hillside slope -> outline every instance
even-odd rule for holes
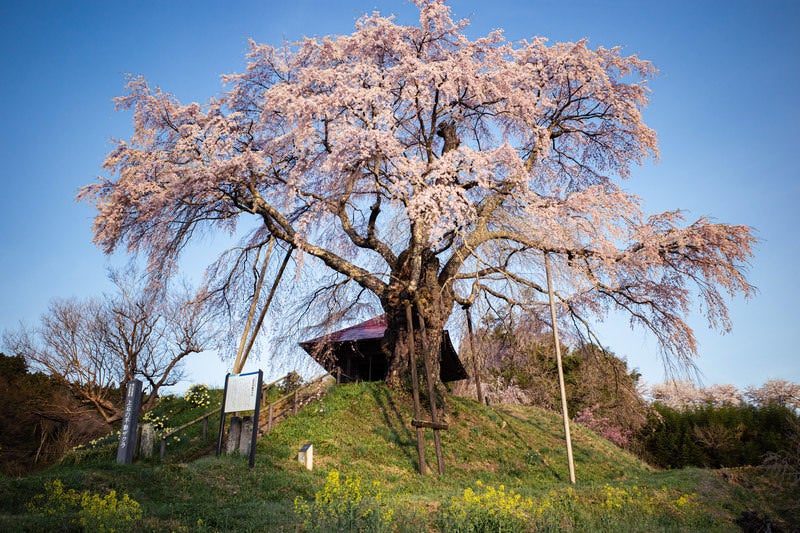
[[[410,426],[413,410],[410,396],[390,390],[378,383],[338,386],[322,401],[309,406],[260,442],[259,450],[269,457],[288,459],[305,443],[313,443],[315,468],[327,471],[331,469],[357,471],[366,477],[379,478],[391,486],[410,487],[419,482],[415,432]],[[450,395],[447,400],[447,419],[451,429],[441,431],[446,476],[438,482],[443,486],[462,486],[479,478],[487,482],[515,480],[528,485],[545,486],[569,480],[562,419],[553,413],[533,407],[511,406],[483,406],[472,400]],[[630,478],[652,471],[645,463],[580,426],[573,426],[573,446],[577,472],[581,482],[598,482]],[[436,472],[436,458],[433,446],[433,430],[425,429],[426,459],[430,472]]]
[[[536,408],[513,406],[483,406],[467,398],[447,397],[449,429],[442,432],[446,474],[418,476],[415,434],[410,427],[410,398],[376,383],[335,386],[327,396],[310,404],[259,441],[255,468],[249,470],[244,457],[206,457],[190,463],[141,462],[127,466],[114,463],[114,452],[75,464],[58,466],[21,479],[0,479],[0,531],[80,531],[78,510],[33,514],[25,507],[48,481],[59,479],[64,487],[104,495],[112,489],[139,502],[143,517],[136,522],[135,531],[296,531],[300,519],[293,510],[298,497],[314,506],[316,493],[334,494],[326,511],[343,508],[342,492],[329,491],[330,472],[339,472],[342,479],[360,480],[364,492],[379,486],[381,505],[393,511],[385,529],[410,531],[470,529],[458,520],[481,519],[485,531],[497,530],[484,521],[514,511],[525,519],[515,530],[588,531],[738,531],[736,521],[747,510],[757,522],[765,515],[773,516],[772,530],[792,530],[789,521],[778,518],[785,509],[776,507],[778,487],[766,480],[764,496],[753,488],[761,481],[744,471],[717,472],[697,469],[659,472],[580,426],[574,428],[573,438],[578,484],[569,485],[560,416]],[[295,460],[300,447],[308,442],[314,445],[314,471],[308,471]],[[432,473],[436,470],[432,431],[426,430],[426,455]],[[332,531],[343,527],[324,521],[324,507],[307,526],[328,526]]]

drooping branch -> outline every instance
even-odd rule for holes
[[[550,255],[559,284],[560,318],[580,330],[615,308],[655,332],[665,349],[683,359],[694,351],[686,318],[694,292],[700,297],[712,327],[729,329],[726,297],[754,293],[744,274],[754,243],[749,228],[699,221],[684,227],[675,212],[646,218],[639,201],[618,184],[645,160],[659,156],[655,134],[641,119],[655,67],[635,56],[624,56],[619,48],[589,48],[587,42],[549,44],[542,37],[512,44],[498,31],[474,40],[465,35],[466,21],[454,21],[444,1],[420,0],[420,24],[406,27],[376,13],[361,19],[352,34],[275,47],[252,43],[245,72],[224,77],[228,90],[205,105],[183,103],[138,78],[131,79],[118,107],[133,111],[134,133],[129,142],[120,141],[104,162],[109,177],[82,189],[79,197],[96,204],[95,242],[109,253],[121,246],[148,255],[152,283],[165,284],[186,245],[206,231],[237,232],[254,224],[256,230],[216,266],[218,304],[231,312],[255,250],[271,236],[312,261],[313,267],[337,273],[335,287],[356,284],[372,295],[388,315],[400,317],[403,298],[416,297],[431,303],[423,320],[434,329],[444,324],[455,303],[472,303],[481,298],[540,311],[543,288],[542,252]],[[315,286],[296,301],[313,301]]]

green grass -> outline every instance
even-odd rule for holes
[[[573,441],[578,483],[570,487],[560,416],[536,408],[513,406],[483,406],[469,399],[448,397],[447,413],[450,429],[441,432],[446,475],[437,476],[432,430],[424,430],[429,475],[419,476],[415,433],[411,425],[410,397],[373,383],[335,387],[326,398],[310,404],[259,441],[255,468],[248,469],[246,458],[205,456],[190,462],[201,447],[194,434],[169,449],[165,463],[154,459],[130,465],[116,465],[114,445],[98,448],[93,455],[75,456],[65,463],[21,479],[0,478],[0,531],[68,530],[77,527],[62,520],[56,528],[52,518],[30,514],[24,505],[43,491],[44,482],[59,478],[67,488],[104,494],[113,489],[140,502],[144,517],[136,524],[140,531],[295,531],[298,520],[292,509],[296,496],[313,503],[315,494],[323,489],[330,470],[359,477],[365,486],[379,481],[384,503],[395,510],[392,526],[398,530],[421,531],[458,529],[455,519],[443,519],[443,511],[464,507],[474,516],[488,516],[492,502],[478,497],[501,486],[531,501],[532,514],[525,526],[554,531],[738,531],[735,521],[746,509],[771,517],[773,524],[788,525],[800,515],[788,489],[756,469],[717,471],[694,469],[659,472],[580,426],[574,426]],[[199,415],[174,399],[169,424],[176,426]],[[314,471],[308,472],[296,460],[297,451],[306,442],[314,445]],[[474,501],[464,500],[467,487],[477,495]],[[217,424],[210,424],[210,440],[214,442]]]

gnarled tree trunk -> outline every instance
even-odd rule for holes
[[[409,384],[408,327],[405,310],[405,304],[410,298],[412,307],[415,348],[419,374],[425,376],[425,360],[430,365],[431,377],[436,387],[440,382],[440,350],[443,337],[443,329],[453,307],[454,295],[449,283],[441,283],[438,276],[441,264],[433,253],[427,251],[423,253],[422,266],[414,294],[410,294],[405,288],[410,285],[410,268],[408,256],[405,252],[398,258],[399,269],[395,273],[386,298],[381,300],[387,319],[387,327],[383,345],[389,364],[386,381],[390,387],[397,388]],[[419,319],[421,315],[425,327],[424,334]]]

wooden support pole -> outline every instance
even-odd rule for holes
[[[242,338],[242,342],[243,350],[240,346],[240,353],[234,363],[233,371],[234,375],[240,373],[243,368],[259,332],[283,274],[293,251],[294,247],[290,246],[285,255],[274,281],[269,294],[261,310],[257,321],[250,335],[246,346],[244,346],[245,336],[250,327],[249,323],[252,321],[255,305],[251,306],[251,311],[245,333]],[[262,280],[266,274],[266,267],[270,257],[269,254],[264,263],[261,276],[254,295],[254,299],[253,303],[255,304],[260,294]]]
[[[266,256],[263,261],[261,269],[257,278],[248,315],[234,362],[233,369],[233,373],[239,374],[246,358],[244,354],[245,347],[250,335],[250,331],[255,314],[264,279],[266,276],[267,269],[271,256],[274,244],[274,236],[270,235],[267,248]],[[256,265],[260,257],[261,247],[256,256]]]
[[[480,376],[480,369],[477,358],[477,354],[475,346],[472,320],[471,313],[471,305],[466,305],[464,308],[467,320],[468,335],[468,339],[473,365],[473,376],[476,386],[477,401],[482,405],[485,403]]]
[[[414,344],[413,320],[411,305],[410,301],[406,301],[405,308],[407,321],[409,361],[412,379],[412,392],[414,408],[414,418],[418,420],[420,416],[419,388],[416,363],[415,349]],[[421,475],[426,475],[426,468],[423,435],[423,431],[421,427],[416,427],[417,446],[419,462],[419,471]]]
[[[550,269],[549,255],[546,251],[544,255],[546,276],[548,290],[552,324],[553,339],[556,353],[563,419],[565,432],[570,481],[572,484],[576,484],[575,469],[574,464],[570,430],[568,410],[565,388],[564,376],[559,339],[554,299]]]
[[[433,425],[435,449],[437,460],[438,474],[444,475],[444,463],[441,443],[439,431],[438,411],[435,392],[434,380],[432,374],[430,360],[431,349],[423,316],[419,312],[419,317],[421,337],[424,350],[423,358],[426,376],[427,387],[429,396],[429,402],[431,413],[431,418]]]

